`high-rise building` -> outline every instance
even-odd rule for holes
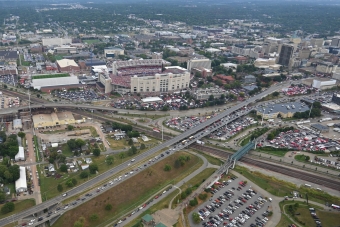
[[[324,39],[320,38],[312,38],[310,42],[313,47],[315,46],[320,47],[322,47],[324,42]]]
[[[338,47],[340,47],[340,38],[339,37],[335,37],[333,38],[332,39],[331,46]]]
[[[190,59],[187,63],[187,67],[188,71],[190,71],[194,68],[199,68],[203,67],[201,68],[211,69],[211,60],[207,58],[202,58],[200,59],[196,58],[192,58],[194,59]]]
[[[283,44],[281,48],[279,56],[278,63],[279,64],[283,66],[289,66],[290,59],[292,58],[294,50],[294,46],[289,44]]]

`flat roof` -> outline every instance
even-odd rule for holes
[[[142,102],[158,102],[163,101],[161,98],[157,97],[148,97],[140,100],[142,100]]]
[[[15,160],[24,160],[25,157],[24,152],[24,148],[20,146],[18,152],[15,156]]]
[[[51,115],[52,114],[36,114],[38,115],[33,115],[32,118],[35,125],[36,125],[47,122],[53,122]]]
[[[51,78],[41,79],[37,79],[32,81],[31,86],[32,87],[35,89],[40,89],[41,87],[58,86],[68,85],[79,84],[79,79],[76,77],[78,76],[72,76],[68,77]]]
[[[68,120],[66,121],[72,120],[74,121],[75,119],[72,113],[73,112],[67,111],[63,111],[65,112],[57,112],[56,114],[59,121],[62,120]]]
[[[257,108],[257,111],[261,113],[268,114],[277,113],[279,112],[287,114],[287,113],[291,113],[302,112],[306,111],[310,109],[306,104],[299,102],[289,102],[287,103],[271,104],[264,107],[261,107]]]
[[[313,124],[310,126],[320,131],[328,131],[329,129],[329,128],[321,124]]]
[[[78,64],[73,60],[67,59],[63,59],[61,60],[57,60],[57,64],[62,68],[70,66],[78,67]]]

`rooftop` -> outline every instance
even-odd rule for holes
[[[78,64],[73,60],[67,59],[63,59],[61,60],[57,60],[57,64],[62,68],[70,66],[78,67]]]
[[[142,217],[143,221],[147,222],[151,222],[153,219],[153,217],[149,214],[147,214]]]
[[[310,126],[320,131],[328,131],[329,129],[329,128],[321,124],[313,124]]]
[[[39,89],[42,87],[55,86],[70,85],[75,84],[79,84],[79,80],[76,76],[73,76],[69,77],[63,77],[55,78],[37,79],[32,81],[31,86],[32,87],[35,89]]]

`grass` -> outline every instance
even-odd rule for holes
[[[313,165],[317,167],[320,166],[320,167],[329,169],[339,171],[339,170],[331,166],[326,166],[318,164],[313,162],[308,161],[307,162],[305,158],[308,156],[304,155],[296,155],[295,154],[294,159],[297,161],[308,164]],[[320,156],[319,154],[316,155]]]
[[[305,160],[306,156],[304,155],[296,155],[295,154],[294,159],[300,162],[308,163],[310,162],[306,162],[306,158]]]
[[[168,157],[148,168],[131,177],[130,179],[125,181],[100,195],[94,199],[90,200],[83,205],[64,214],[54,225],[55,227],[68,226],[72,225],[81,216],[85,218],[85,226],[103,226],[120,217],[138,206],[170,184],[174,184],[182,179],[200,166],[198,163],[202,163],[198,157],[184,152],[179,152]],[[185,165],[179,168],[173,168],[168,173],[163,170],[165,164],[172,164],[182,155],[190,156],[191,158]],[[97,221],[90,221],[89,216],[95,213],[100,217]],[[106,211],[103,207],[107,204],[112,204],[112,211]]]
[[[291,221],[287,216],[287,215],[282,213],[281,216],[281,218],[279,222],[276,226],[277,227],[286,227],[292,225],[290,224],[295,224],[296,226],[296,223]]]
[[[197,187],[201,184],[215,172],[217,170],[214,168],[207,168],[200,173],[195,176],[188,181],[183,184],[180,188],[182,189],[182,191],[189,187]]]
[[[287,152],[290,152],[287,150],[283,150],[277,149],[276,151],[274,147],[273,150],[268,150],[256,149],[256,152],[264,153],[267,154],[280,157],[284,157],[285,156]]]
[[[234,170],[238,172],[253,182],[260,187],[267,191],[273,195],[281,197],[291,195],[291,191],[298,191],[303,197],[307,194],[310,201],[317,202],[321,204],[329,203],[340,204],[340,197],[333,196],[323,191],[319,191],[315,189],[311,188],[303,187],[305,186],[297,187],[295,184],[281,180],[271,176],[265,175],[259,172],[255,171],[249,171],[246,167],[236,166]]]
[[[34,145],[35,147],[34,148],[36,157],[36,161],[39,162],[40,162],[40,154],[38,146],[38,140],[36,135],[33,136],[34,140]]]
[[[31,207],[35,206],[35,200],[33,199],[28,199],[26,200],[22,200],[14,202],[15,206],[15,210],[12,212],[5,214],[0,213],[0,219],[10,216],[16,213],[18,213]],[[3,204],[1,204],[0,207],[0,209],[5,205]]]
[[[203,156],[208,160],[208,162],[214,165],[220,166],[220,165],[224,163],[221,159],[208,155],[202,152],[198,151],[195,148],[194,150],[198,153]]]
[[[29,66],[32,64],[29,62],[24,60],[24,56],[22,55],[20,55],[21,63],[22,66]]]
[[[167,114],[162,115],[150,114],[145,113],[143,114],[131,114],[128,112],[126,113],[116,113],[115,115],[125,116],[130,117],[147,118],[153,119],[157,119],[165,117],[169,117],[169,115]]]
[[[65,73],[63,74],[47,74],[32,76],[32,79],[39,79],[54,78],[67,77],[71,76],[69,74]]]

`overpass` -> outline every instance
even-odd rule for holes
[[[228,123],[236,119],[237,118],[231,119],[229,116],[234,112],[243,108],[269,94],[284,86],[275,86],[277,87],[272,87],[253,97],[228,109],[216,116],[188,130],[177,136],[172,138],[157,146],[145,152],[134,157],[137,163],[138,162],[167,147],[177,144],[174,148],[181,149],[189,145],[198,139],[209,134],[214,130],[216,130]],[[19,220],[26,217],[48,208],[64,200],[79,194],[112,176],[126,169],[128,161],[115,167],[80,185],[69,190],[66,197],[61,196],[61,195],[37,205],[24,211],[2,219],[0,221],[0,226],[4,226],[16,220]],[[42,104],[36,105],[36,108],[47,107],[57,107],[80,108],[107,110],[113,110],[109,107],[100,107],[85,105],[59,104],[52,103],[50,104]],[[178,143],[189,137],[195,135],[193,140],[183,145]],[[223,122],[213,126],[212,125],[216,122]],[[245,110],[243,114],[247,113],[249,112]],[[22,106],[16,109],[23,109]],[[208,126],[212,126],[207,131]],[[206,130],[203,132],[199,131]]]
[[[226,161],[221,167],[219,170],[220,175],[221,174],[225,172],[228,172],[229,169],[233,169],[235,166],[236,162],[251,150],[255,148],[255,143],[254,141],[250,141],[250,142],[241,148],[226,160]]]

